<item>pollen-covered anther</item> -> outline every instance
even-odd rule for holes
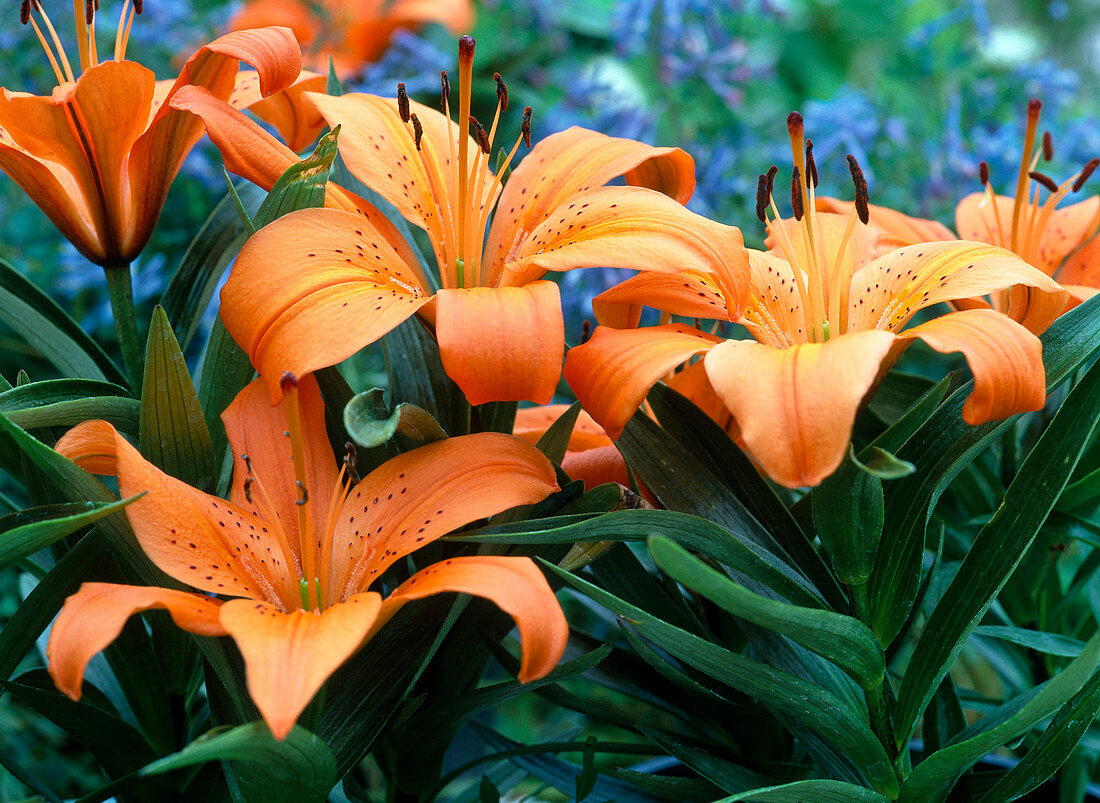
[[[135,14],[139,15],[142,14],[143,8],[143,0],[133,0],[133,6]]]
[[[459,41],[459,60],[460,64],[472,62],[476,43],[474,38],[468,35],[463,35]]]
[[[296,505],[301,506],[307,504],[309,499],[308,492],[304,484],[301,480],[296,480],[296,485],[299,490],[301,495],[295,502]]]
[[[854,202],[858,217],[863,224],[868,224],[869,218],[869,196],[867,183],[860,167],[855,157],[850,154],[847,157],[849,168],[855,188],[855,195]]]
[[[421,142],[423,134],[423,127],[415,112],[409,116],[413,127],[414,139],[416,147],[418,151],[421,149]]]
[[[488,135],[481,124],[472,114],[469,119],[471,125],[474,127],[475,137],[479,146],[483,153],[488,154],[491,152],[491,145],[489,141]]]
[[[591,321],[588,319],[583,319],[581,327],[581,346],[587,343],[591,337],[592,329]]]
[[[1052,137],[1049,131],[1045,131],[1042,138],[1042,150],[1043,158],[1047,163],[1053,160],[1053,148]]]
[[[806,139],[805,152],[807,172],[813,187],[816,189],[819,184],[818,172],[813,155],[813,144],[811,139]]]
[[[299,382],[295,374],[285,370],[280,379],[280,389],[285,394],[297,389]]]
[[[1042,102],[1037,98],[1031,98],[1028,103],[1028,107],[1027,114],[1030,121],[1035,121],[1038,119],[1042,106]]]
[[[448,75],[445,70],[441,70],[440,73],[441,97],[441,108],[445,111],[449,103],[450,91],[450,84]]]
[[[778,172],[778,166],[772,165],[767,172],[766,176],[767,182],[767,195],[770,203],[771,198],[773,197],[774,179]]]
[[[85,24],[91,25],[94,20],[94,16],[97,5],[93,0],[85,0]]]
[[[521,126],[522,135],[525,146],[529,148],[531,147],[531,121],[533,112],[531,106],[525,107]]]
[[[1082,169],[1078,177],[1074,182],[1070,190],[1076,193],[1081,189],[1096,169],[1100,164],[1100,158],[1094,157],[1088,161]]]
[[[796,139],[802,137],[804,132],[804,123],[802,115],[798,111],[793,111],[788,114],[787,121],[788,132],[791,137]]]
[[[506,111],[508,107],[508,94],[507,87],[499,73],[494,73],[494,79],[496,82],[497,86],[496,90],[498,102],[500,105],[502,111]]]
[[[402,82],[397,83],[397,94],[398,110],[403,123],[408,123],[410,120],[410,104],[406,89],[406,85]]]
[[[796,221],[801,221],[804,214],[801,185],[801,177],[799,169],[795,166],[792,173],[791,188],[791,202],[793,214]]]
[[[26,25],[30,22],[31,8],[31,4],[30,0],[22,0],[20,11],[20,21],[22,25]]]
[[[1029,171],[1028,177],[1040,184],[1049,191],[1053,193],[1058,191],[1058,186],[1056,182],[1048,176],[1038,171]]]
[[[990,174],[988,162],[983,159],[979,164],[979,171],[978,169],[980,183],[984,186],[989,186]]]
[[[762,223],[767,223],[766,214],[766,210],[769,200],[769,196],[767,190],[767,175],[759,174],[758,181],[755,210],[758,218]]]

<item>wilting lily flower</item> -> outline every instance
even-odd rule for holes
[[[564,650],[568,629],[559,605],[540,571],[528,557],[461,556],[423,568],[384,598],[372,586],[391,565],[457,527],[514,506],[535,503],[557,489],[551,464],[532,445],[503,434],[479,434],[440,441],[392,459],[355,484],[348,477],[349,460],[338,470],[326,434],[323,403],[315,380],[308,376],[300,385],[287,375],[283,402],[273,408],[259,379],[245,389],[222,416],[236,461],[229,502],[201,492],[165,474],[149,463],[106,421],[85,422],[64,435],[56,449],[91,472],[116,475],[123,496],[145,493],[126,512],[141,547],[163,572],[201,592],[86,582],[65,604],[52,630],[48,649],[49,671],[59,689],[78,700],[87,661],[116,638],[128,617],[143,610],[167,609],[179,627],[196,634],[233,637],[244,659],[249,694],[276,737],[283,738],[325,681],[408,601],[449,591],[479,595],[493,601],[517,621],[522,645],[521,682],[543,676],[554,667]]]
[[[815,210],[816,169],[809,149],[804,150],[802,117],[794,112],[788,119],[795,165],[792,187],[793,220],[781,218],[771,197],[775,168],[761,178],[756,208],[775,246],[768,252],[749,251],[753,293],[742,315],[731,314],[720,289],[707,275],[659,276],[640,274],[596,298],[598,319],[619,327],[636,325],[639,306],[653,306],[677,315],[743,323],[757,341],[729,340],[679,323],[640,329],[598,327],[589,343],[569,350],[564,376],[592,416],[615,438],[655,382],[700,353],[712,390],[731,413],[741,440],[767,474],[786,487],[814,486],[836,469],[846,452],[857,410],[909,342],[918,338],[940,352],[962,352],[975,375],[975,388],[964,407],[963,418],[972,425],[1041,407],[1046,399],[1040,341],[1020,324],[988,309],[952,312],[905,330],[916,312],[941,302],[1023,286],[1034,296],[1054,301],[1032,305],[1036,322],[1046,326],[1062,309],[1067,294],[1052,280],[1003,248],[964,241],[919,244],[876,256],[878,233],[865,225],[868,218],[866,185],[854,159],[850,156],[857,201],[848,217]]]
[[[1095,196],[1063,208],[1057,206],[1069,194],[1079,192],[1100,162],[1094,158],[1060,185],[1037,169],[1041,158],[1049,162],[1054,152],[1049,131],[1041,139],[1037,136],[1041,102],[1033,98],[1028,105],[1024,143],[1014,196],[997,195],[991,187],[988,163],[982,162],[978,171],[984,191],[965,196],[956,207],[956,225],[959,237],[1000,246],[1011,251],[1031,265],[1057,280],[1070,294],[1069,307],[1095,294],[1100,286],[1100,240],[1094,238],[1100,226],[1100,197]],[[893,210],[871,206],[870,225],[880,231],[880,242],[898,247],[925,241],[954,239],[955,235],[937,222],[909,217]],[[994,309],[1007,314],[1038,334],[1044,330],[1035,327],[1036,320],[1050,320],[1046,314],[1034,315],[1034,299],[1022,287],[992,294],[987,298],[959,299],[952,303],[960,309]],[[850,204],[823,198],[818,200],[818,208],[846,213]]]
[[[75,70],[39,0],[24,0],[21,19],[33,28],[45,50],[59,84],[48,97],[0,90],[0,168],[19,184],[73,245],[90,260],[104,267],[126,267],[146,245],[172,181],[189,151],[202,134],[202,124],[190,115],[171,109],[169,101],[181,87],[191,84],[202,86],[224,101],[233,94],[240,60],[253,64],[262,95],[278,91],[291,84],[300,73],[300,53],[289,29],[273,28],[232,33],[201,48],[187,60],[177,80],[158,82],[150,70],[124,58],[134,13],[141,13],[141,0],[124,2],[111,61],[100,61],[94,32],[97,3],[75,4],[79,59]]]
[[[475,15],[471,0],[324,0],[308,3],[297,0],[251,0],[230,20],[229,29],[238,30],[273,25],[290,27],[301,45],[307,66],[322,73],[328,73],[330,57],[337,74],[344,77],[377,60],[387,48],[394,33],[402,29],[415,29],[429,23],[440,23],[456,35],[473,27]]]
[[[450,120],[450,84],[443,74],[443,114],[409,100],[400,86],[397,100],[365,95],[327,96],[305,93],[330,126],[340,126],[340,152],[352,173],[428,234],[439,272],[429,280],[394,227],[362,200],[338,189],[322,209],[296,211],[267,226],[247,241],[222,292],[222,316],[228,330],[247,351],[277,400],[282,370],[303,374],[343,360],[415,313],[435,331],[445,369],[473,404],[510,400],[550,401],[560,376],[564,328],[557,284],[541,279],[546,271],[599,266],[655,271],[725,271],[718,279],[735,307],[747,286],[747,262],[739,230],[698,217],[682,207],[694,188],[693,160],[680,149],[658,148],[577,128],[547,137],[518,165],[502,188],[501,177],[530,135],[528,108],[520,134],[495,174],[489,169],[490,153],[509,95],[499,80],[497,110],[488,132],[469,113],[474,40],[464,36],[460,49],[459,120],[472,122],[476,139]],[[195,90],[176,102],[202,116],[229,169],[269,187],[288,164],[286,151],[257,140],[256,127]],[[631,187],[602,186],[621,175]]]

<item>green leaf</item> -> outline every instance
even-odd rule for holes
[[[337,780],[335,760],[327,745],[315,735],[296,725],[284,740],[276,740],[263,722],[257,722],[232,728],[217,728],[201,736],[179,752],[147,765],[141,772],[142,776],[152,776],[211,761],[229,761],[233,763],[236,776],[246,800],[294,803],[325,800]]]
[[[1100,672],[1098,672],[1062,707],[1047,726],[1039,740],[1027,753],[982,799],[982,803],[1000,803],[1015,800],[1028,794],[1057,772],[1077,747],[1083,736],[1100,712]]]
[[[224,456],[228,442],[220,416],[238,394],[251,382],[255,372],[248,356],[236,343],[228,333],[220,317],[215,320],[208,342],[200,377],[199,398],[212,444],[211,448],[217,465]]]
[[[775,711],[798,721],[829,744],[863,773],[875,787],[886,794],[897,793],[897,782],[890,760],[870,729],[864,713],[856,711],[843,700],[815,684],[781,670],[775,669],[723,648],[666,623],[591,584],[544,561],[540,561],[543,567],[571,586],[616,614],[632,622],[639,633],[684,663],[743,693],[753,696]]]
[[[831,558],[838,578],[848,585],[862,585],[869,579],[882,533],[884,517],[884,501],[881,477],[865,470],[855,457],[853,449],[850,454],[837,471],[827,478],[811,493],[813,520],[821,541]]]
[[[337,152],[337,140],[339,131],[338,127],[321,137],[312,155],[292,165],[280,176],[261,205],[254,219],[256,229],[262,228],[285,214],[302,209],[323,207],[330,171]]]
[[[397,326],[379,340],[386,361],[391,403],[409,402],[425,410],[435,418],[449,435],[467,434],[469,430],[469,405],[461,391],[443,369],[438,347],[433,337],[425,331],[423,324],[414,317]]]
[[[906,743],[934,692],[967,639],[1023,557],[1069,479],[1100,418],[1100,363],[1093,366],[1069,395],[1029,455],[1005,495],[1002,504],[976,537],[954,578],[929,618],[911,657],[899,691],[895,719],[895,733],[899,746]]]
[[[595,756],[594,746],[597,740],[591,736],[586,741],[585,748],[582,752],[582,762],[581,771],[576,780],[575,793],[575,799],[579,802],[584,800],[590,795],[594,788],[598,777],[594,762]]]
[[[794,606],[755,594],[745,589],[666,538],[654,536],[648,540],[649,550],[659,568],[686,587],[697,592],[732,614],[789,637],[797,643],[837,665],[866,690],[882,685],[885,674],[884,656],[876,637],[866,626],[852,617],[824,610]]]
[[[662,535],[686,547],[713,557],[740,574],[748,577],[778,592],[791,602],[808,607],[823,607],[823,602],[801,577],[777,558],[752,541],[744,540],[705,519],[673,511],[643,510],[626,510],[577,521],[574,517],[551,518],[483,528],[454,536],[448,540],[491,543],[496,541],[514,544],[543,544],[606,541],[643,541],[652,535]]]
[[[0,518],[0,570],[46,546],[112,513],[119,511],[144,494],[140,494],[118,502],[96,504],[91,502],[84,504],[75,503],[33,508],[10,514]]]
[[[1059,499],[1056,509],[1062,512],[1071,512],[1083,507],[1100,499],[1100,468],[1097,468],[1081,479],[1067,487]]]
[[[1092,638],[1078,657],[1056,676],[1028,694],[1029,699],[1001,722],[979,734],[938,751],[917,766],[902,787],[898,803],[938,803],[944,800],[959,777],[970,767],[988,753],[1025,732],[1052,713],[1081,689],[1088,682],[1100,663],[1100,634]]]
[[[703,777],[727,792],[741,792],[773,784],[770,779],[756,772],[734,764],[711,753],[703,748],[690,746],[681,742],[667,733],[640,725],[640,730],[653,742]]]
[[[978,626],[973,631],[973,635],[999,639],[1032,649],[1045,654],[1066,657],[1076,657],[1084,646],[1084,642],[1062,635],[1016,627],[1000,626]]]
[[[195,335],[221,275],[237,253],[249,232],[236,209],[236,200],[240,200],[247,209],[257,209],[264,191],[249,182],[242,182],[235,190],[237,199],[228,194],[217,204],[186,250],[160,301],[179,339],[181,349],[185,351]]]
[[[140,437],[140,451],[145,458],[165,472],[200,490],[211,491],[216,478],[212,439],[204,420],[201,406],[182,353],[173,333],[165,311],[157,305],[153,313],[147,344],[141,406]]]
[[[65,376],[105,380],[121,386],[129,386],[125,377],[100,347],[48,296],[7,262],[0,259],[0,321],[7,325],[25,342],[36,350]]]
[[[0,393],[0,412],[6,413],[13,422],[27,430],[55,426],[73,426],[85,420],[96,419],[107,420],[121,430],[130,433],[137,433],[140,405],[125,388],[111,383],[88,379],[55,379],[24,384]]]
[[[906,621],[920,585],[921,560],[927,523],[939,498],[954,478],[1006,428],[1013,425],[1017,417],[972,427],[961,420],[962,407],[974,387],[971,381],[951,395],[900,449],[898,445],[877,444],[919,467],[919,471],[887,487],[885,532],[868,586],[872,619],[868,623],[886,645],[892,642]],[[1089,300],[1061,316],[1041,337],[1048,394],[1060,385],[1100,347],[1100,296]]]
[[[567,410],[554,421],[540,437],[536,444],[537,448],[554,464],[560,465],[568,448],[572,433],[581,410],[580,402],[574,402]]]
[[[483,775],[480,782],[479,789],[479,797],[480,803],[499,803],[500,799],[500,793],[498,789],[488,776]]]
[[[805,803],[810,800],[816,803],[887,803],[890,799],[871,790],[840,781],[820,779],[798,782],[756,790],[727,797],[716,803],[735,803],[739,801],[760,801],[764,803]]]

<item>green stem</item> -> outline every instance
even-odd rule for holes
[[[894,737],[889,707],[886,697],[886,681],[885,676],[881,682],[870,688],[864,688],[864,695],[867,703],[871,727],[873,731],[882,744],[891,759],[896,758],[898,751]],[[856,615],[866,625],[871,619],[870,603],[866,583],[849,586]]]
[[[144,370],[144,363],[141,346],[137,332],[130,268],[129,263],[108,263],[104,267],[112,310],[126,371],[130,378],[131,388],[135,396],[140,396]]]

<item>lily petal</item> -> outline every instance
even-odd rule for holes
[[[122,497],[145,494],[125,510],[142,549],[163,572],[190,586],[215,593],[256,598],[291,600],[297,595],[289,590],[292,568],[283,557],[273,534],[267,528],[272,525],[231,503],[202,492],[160,471],[145,459],[106,421],[87,421],[72,429],[57,443],[56,450],[90,472],[117,475]]]
[[[733,414],[745,445],[767,474],[782,485],[793,488],[816,485],[832,473],[842,461],[848,447],[857,410],[874,383],[895,342],[895,336],[879,329],[842,334],[822,343],[799,344],[783,349],[749,341],[727,341],[712,348],[703,360],[713,389]]]
[[[469,556],[446,560],[423,569],[397,588],[384,602],[376,630],[407,602],[445,592],[467,593],[489,599],[511,616],[519,629],[522,648],[521,668],[518,676],[519,682],[526,682],[545,676],[556,666],[565,650],[569,629],[561,607],[541,572],[528,557]]]
[[[852,276],[847,331],[880,328],[896,332],[919,310],[936,303],[970,298],[1024,284],[1032,296],[1023,315],[1032,331],[1042,331],[1064,310],[1068,296],[1057,283],[1006,249],[975,242],[955,241],[909,246],[879,257]]]
[[[230,502],[261,517],[263,512],[246,495],[244,486],[250,474],[241,455],[248,455],[254,477],[263,487],[267,505],[271,504],[293,552],[301,566],[300,539],[297,503],[302,494],[297,486],[295,473],[287,469],[293,461],[293,448],[289,438],[283,434],[289,429],[284,402],[272,407],[269,393],[262,379],[257,379],[242,390],[221,416],[234,460],[233,482],[230,494]],[[315,377],[308,375],[299,379],[298,394],[309,514],[312,520],[314,533],[324,534],[329,496],[337,485],[338,473],[326,431],[324,404]],[[254,491],[254,500],[260,492]]]
[[[1038,338],[1021,325],[1007,317],[991,310],[972,309],[943,315],[899,334],[901,340],[919,338],[941,353],[963,352],[974,376],[974,390],[964,404],[963,419],[973,425],[1005,418],[1016,413],[1041,409],[1046,401],[1045,378],[1041,344]]]
[[[252,600],[229,600],[220,610],[220,621],[226,632],[235,640],[245,662],[246,680],[250,695],[261,715],[277,739],[285,738],[302,712],[327,679],[364,644],[380,611],[381,597],[372,592],[355,595],[320,612],[297,610],[285,613],[274,606]]]
[[[713,275],[690,272],[677,274],[643,272],[608,289],[593,299],[593,309],[597,322],[601,325],[620,329],[637,328],[642,308],[646,306],[680,316],[718,320],[732,320],[723,294]]]
[[[229,105],[239,109],[248,108],[255,115],[275,128],[291,150],[299,153],[317,139],[324,127],[324,122],[311,106],[304,104],[303,92],[325,92],[327,76],[304,70],[293,84],[282,91],[265,97],[260,93],[259,74],[253,71],[238,73],[234,91],[229,100]]]
[[[887,253],[898,248],[919,243],[952,240],[957,239],[956,235],[949,229],[938,221],[909,216],[899,211],[886,207],[868,204],[869,218],[869,225],[878,232],[876,255]],[[854,209],[854,203],[824,196],[816,196],[816,210],[847,215]],[[982,239],[970,235],[967,239]]]
[[[530,400],[540,404],[550,402],[560,377],[564,346],[564,326],[558,285],[548,281],[539,281],[520,287],[444,289],[437,292],[435,326],[443,367],[473,405],[491,401]]]
[[[284,370],[300,376],[345,359],[397,326],[431,299],[395,248],[361,216],[330,209],[305,209],[285,215],[247,240],[221,293],[223,322],[231,335],[245,349],[268,386],[273,403],[283,396],[279,383]]]
[[[46,653],[49,673],[58,689],[74,700],[80,700],[85,668],[93,656],[105,648],[117,638],[129,617],[141,611],[167,609],[178,627],[191,633],[207,636],[223,636],[227,634],[219,621],[220,601],[198,594],[158,587],[144,587],[99,583],[83,583],[77,592],[67,598],[58,617],[52,627]]]
[[[1100,287],[1100,237],[1095,237],[1081,249],[1069,256],[1061,268],[1055,275],[1060,284],[1065,285],[1078,285],[1094,288]]]
[[[617,439],[628,421],[641,404],[650,388],[678,365],[710,349],[721,339],[684,325],[672,324],[633,330],[620,330],[599,326],[586,344],[569,349],[563,375],[581,403],[612,439]]]
[[[533,504],[559,489],[551,463],[529,443],[501,433],[482,433],[438,441],[391,459],[362,480],[345,501],[334,532],[330,598],[338,598],[364,590],[394,562],[462,525],[518,505]]]

